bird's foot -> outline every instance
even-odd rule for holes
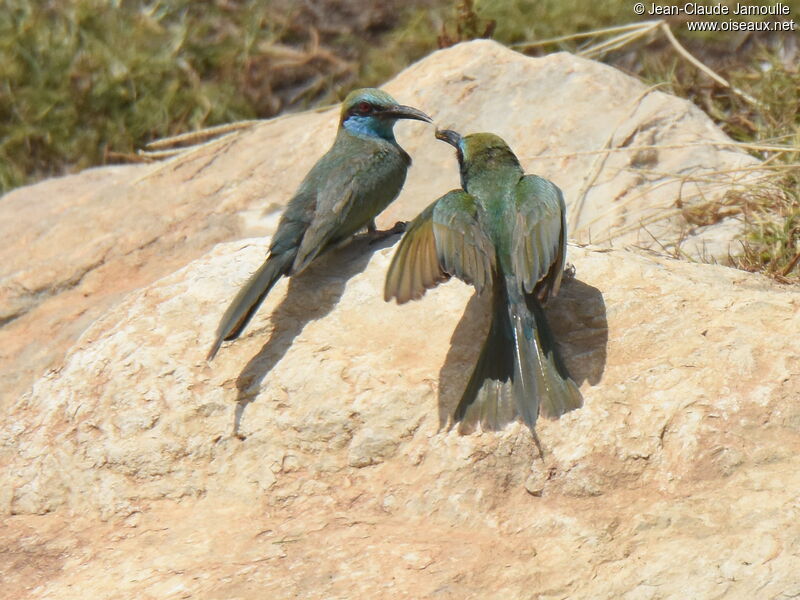
[[[368,233],[371,238],[369,243],[371,245],[379,242],[391,236],[401,234],[405,232],[408,223],[399,220],[392,228],[383,231],[375,230],[369,230]]]
[[[571,280],[575,278],[576,274],[576,267],[571,263],[567,263],[564,270],[563,275],[563,280]]]

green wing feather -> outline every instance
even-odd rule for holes
[[[513,231],[512,252],[512,262],[520,292],[535,293],[541,300],[545,301],[558,292],[566,258],[566,229],[565,204],[560,189],[551,182],[535,175],[527,175],[521,179],[517,186],[516,197],[517,216]]]
[[[482,230],[478,220],[478,204],[474,198],[462,190],[454,190],[434,202],[412,221],[399,245],[388,270],[384,292],[385,299],[397,298],[398,305],[421,297],[425,291],[454,276],[474,286],[479,292],[490,282],[494,268],[494,251],[491,242]]]

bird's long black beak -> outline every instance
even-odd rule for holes
[[[432,123],[431,117],[419,110],[413,107],[402,105],[396,105],[381,111],[380,115],[396,119],[412,119]]]
[[[435,133],[435,137],[440,140],[445,142],[453,146],[458,150],[462,138],[460,134],[452,130],[443,130],[437,129]]]

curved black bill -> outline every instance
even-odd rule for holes
[[[443,130],[437,129],[435,133],[435,137],[440,140],[444,141],[458,149],[462,138],[460,134],[452,130]]]
[[[430,123],[433,122],[430,116],[413,107],[402,105],[396,105],[381,111],[381,115],[391,117],[397,119],[409,119],[418,120]]]

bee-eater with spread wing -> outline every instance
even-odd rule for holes
[[[492,313],[489,333],[454,416],[465,427],[479,423],[485,429],[496,429],[520,415],[533,432],[538,415],[555,418],[582,405],[582,397],[576,385],[569,377],[559,355],[542,307],[559,289],[566,260],[566,233],[565,204],[559,187],[537,175],[525,175],[516,156],[500,137],[486,132],[463,137],[450,130],[436,132],[436,137],[453,145],[457,151],[463,189],[451,191],[434,202],[409,224],[387,272],[384,299],[395,298],[399,304],[422,297],[425,291],[454,276],[474,286],[479,293],[489,286],[492,294]]]
[[[208,360],[213,359],[224,340],[237,339],[279,277],[294,275],[302,271],[318,256],[348,239],[363,229],[375,232],[375,219],[398,195],[404,183],[411,159],[395,140],[393,128],[398,119],[410,119],[431,122],[430,118],[418,109],[398,104],[387,92],[368,88],[352,91],[343,101],[339,128],[334,144],[318,161],[304,179],[282,215],[277,230],[272,239],[267,259],[237,293],[221,320],[215,341],[208,355]]]

